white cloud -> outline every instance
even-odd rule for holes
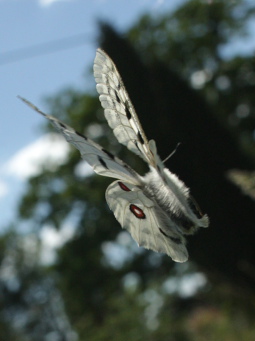
[[[29,145],[22,149],[5,165],[3,170],[5,174],[11,175],[16,177],[20,179],[25,179],[31,176],[35,176],[44,168],[51,170],[55,169],[66,161],[69,149],[68,143],[58,134],[51,133],[41,137],[35,142]]]
[[[39,4],[43,7],[48,7],[54,3],[56,2],[65,1],[69,1],[67,0],[39,0]]]

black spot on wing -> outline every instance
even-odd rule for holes
[[[128,119],[128,120],[132,119],[132,116],[130,111],[128,107],[128,103],[126,100],[125,105],[125,109],[126,115]]]
[[[181,244],[182,243],[181,239],[173,237],[170,237],[169,235],[169,237],[173,242],[177,244]]]
[[[75,132],[76,134],[81,137],[85,139],[86,141],[87,139],[88,138],[84,135],[76,131]]]
[[[142,137],[140,132],[137,133],[137,135],[139,140],[143,145],[144,143],[144,141]]]
[[[98,159],[100,163],[104,168],[108,169],[107,165],[103,159],[99,156],[98,155]]]
[[[61,128],[66,129],[67,129],[66,125],[63,123],[59,121],[57,123],[59,124]]]
[[[119,96],[117,91],[115,89],[115,96],[117,100],[118,103],[121,103],[121,100]]]
[[[133,141],[136,146],[136,148],[141,152],[139,153],[143,153],[143,152],[140,148],[137,142],[138,141]]]
[[[106,154],[113,160],[115,159],[115,156],[111,153],[103,148],[102,147],[102,151]]]
[[[172,237],[168,235],[160,228],[159,227],[159,231],[166,237],[170,239],[177,244],[181,244],[182,243],[181,239],[173,237]]]

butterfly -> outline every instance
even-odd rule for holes
[[[97,174],[118,179],[110,184],[106,191],[106,200],[111,210],[122,227],[128,230],[139,246],[169,255],[175,262],[185,262],[188,258],[185,235],[193,234],[199,227],[208,227],[209,220],[207,215],[203,215],[195,201],[191,196],[189,190],[179,178],[165,167],[157,152],[155,140],[148,141],[121,78],[113,61],[102,49],[97,49],[93,68],[96,86],[105,117],[117,140],[131,151],[141,157],[149,165],[149,172],[142,176],[117,157],[90,139],[76,131],[54,117],[46,114],[24,98],[19,98],[50,121],[57,130],[72,144],[80,151],[81,157],[89,163]]]

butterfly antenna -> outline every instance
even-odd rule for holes
[[[179,142],[176,146],[174,150],[163,160],[163,163],[165,163],[168,159],[174,155],[181,143]]]

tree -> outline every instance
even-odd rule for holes
[[[244,1],[234,3],[214,2],[210,4],[192,0],[185,4],[172,14],[167,13],[160,18],[145,16],[123,37],[107,24],[101,24],[100,44],[113,59],[119,70],[148,137],[156,139],[160,155],[164,158],[181,141],[181,146],[166,165],[191,187],[191,192],[211,218],[211,226],[189,239],[188,247],[192,261],[187,265],[175,266],[168,257],[137,249],[127,234],[122,231],[106,206],[103,194],[110,180],[97,176],[81,176],[77,170],[80,164],[80,157],[77,151],[71,150],[68,160],[56,170],[44,169],[41,174],[30,179],[26,193],[21,200],[19,217],[32,220],[38,229],[47,224],[58,229],[68,220],[75,226],[75,235],[59,251],[57,261],[47,271],[61,292],[72,327],[77,330],[81,340],[120,339],[123,334],[133,340],[147,339],[152,340],[202,340],[206,334],[209,340],[228,337],[232,339],[241,335],[251,341],[254,328],[249,318],[255,311],[252,272],[254,268],[254,250],[253,246],[255,213],[253,202],[228,181],[225,173],[233,168],[254,169],[254,155],[250,147],[253,118],[252,114],[241,116],[243,100],[252,113],[254,83],[252,79],[252,62],[249,56],[224,59],[220,52],[224,45],[235,35],[242,31],[246,20],[252,17],[255,9],[247,7]],[[50,101],[51,113],[83,133],[80,127],[85,127],[85,133],[112,152],[117,151],[119,156],[138,171],[143,172],[146,165],[117,144],[106,124],[97,96],[70,91],[63,92]],[[197,290],[188,298],[169,285],[169,280],[187,280],[191,274],[201,274],[202,269],[213,288],[202,285],[206,290]],[[232,321],[240,318],[244,323],[235,325],[235,329],[231,331]],[[115,251],[115,256],[109,256],[109,251]],[[241,13],[237,21],[235,12]],[[238,124],[232,126],[233,117]],[[243,315],[244,306],[248,316]],[[249,137],[243,142],[244,135]]]
[[[234,57],[233,60],[224,59],[220,52],[233,35],[243,33],[244,21],[254,15],[254,9],[250,9],[245,2],[238,1],[238,4],[217,2],[211,6],[195,1],[190,1],[171,16],[167,15],[159,19],[153,19],[146,16],[129,32],[141,60],[135,64],[131,48],[127,49],[125,41],[106,27],[104,29],[109,38],[103,46],[113,58],[120,70],[125,59],[128,68],[121,69],[122,76],[148,135],[156,140],[160,154],[164,156],[169,154],[169,146],[173,147],[181,140],[182,146],[167,164],[171,170],[178,174],[191,187],[191,191],[211,218],[211,225],[209,229],[201,232],[189,240],[189,248],[193,258],[210,273],[220,273],[230,279],[253,286],[253,277],[246,269],[254,266],[255,257],[253,245],[254,235],[253,225],[255,216],[254,203],[247,197],[240,195],[240,191],[231,184],[226,175],[231,168],[254,169],[254,156],[250,151],[250,145],[244,150],[243,135],[250,136],[246,139],[251,141],[254,124],[253,114],[247,116],[250,125],[244,125],[242,119],[236,128],[228,124],[234,114],[238,115],[238,111],[244,100],[248,103],[252,114],[253,97],[254,84],[251,80],[252,69],[251,64],[251,57]],[[210,75],[198,89],[193,89],[187,84],[198,72]],[[242,16],[237,22],[235,14],[243,6]],[[228,87],[223,89],[219,82],[228,80]],[[141,66],[142,57],[148,66]],[[136,75],[136,80],[132,80],[132,75]],[[177,75],[176,70],[180,72],[181,77]],[[145,103],[141,105],[142,97]],[[135,71],[130,73],[130,69]]]

